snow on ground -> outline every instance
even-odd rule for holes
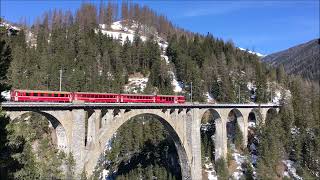
[[[118,39],[122,41],[121,42],[123,45],[126,40],[127,37],[129,40],[129,41],[133,42],[134,36],[134,34],[125,32],[117,31],[101,30],[101,33],[105,35],[107,35],[114,38],[114,39]],[[140,36],[141,40],[144,41],[147,39],[145,36]],[[96,29],[96,33],[98,32]]]
[[[4,98],[8,101],[10,100],[10,91],[3,91],[2,93],[1,91],[1,96]]]
[[[242,155],[236,151],[232,153],[232,157],[233,157],[237,165],[236,171],[234,172],[232,176],[236,179],[238,180],[239,179],[243,176],[243,167],[242,169],[241,164],[243,164],[245,162],[246,158],[244,155]]]
[[[272,101],[274,103],[279,103],[281,99],[281,94],[280,90],[276,90],[273,95],[274,95]]]
[[[248,127],[251,128],[255,128],[256,127],[256,123],[251,121],[248,122]]]
[[[264,57],[267,55],[262,54],[257,52],[251,51],[250,50],[239,47],[237,48],[243,51],[247,51],[249,53],[254,54],[260,57]]]
[[[295,125],[292,129],[291,127],[291,133],[292,135],[296,135],[300,133],[300,128],[297,128]]]
[[[123,45],[126,40],[127,37],[129,40],[129,41],[133,42],[134,36],[134,30],[122,26],[121,21],[115,21],[117,22],[113,22],[111,26],[111,29],[109,30],[106,29],[106,25],[104,24],[99,24],[100,29],[102,34],[107,35],[114,38],[114,39],[118,39],[122,41],[121,42]],[[147,39],[145,36],[140,36],[140,38],[143,42],[144,41]],[[96,28],[95,32],[98,33],[98,31]]]
[[[257,89],[255,85],[251,82],[248,82],[247,85],[248,90],[254,90],[255,91]]]
[[[148,81],[148,77],[132,77],[128,79],[128,84],[124,86],[124,91],[128,93],[138,93],[143,92],[146,86]]]
[[[214,102],[214,98],[211,96],[209,92],[207,92],[206,94],[205,92],[205,96],[207,100],[207,102]]]
[[[109,175],[109,170],[103,169],[102,174],[103,179],[107,179],[107,178]]]
[[[294,166],[294,162],[290,160],[283,160],[283,163],[286,165],[287,169],[284,173],[284,176],[292,175],[290,176],[293,177],[295,179],[302,180],[303,178],[298,175],[297,176],[296,169]]]
[[[158,40],[158,44],[160,48],[161,50],[162,48],[162,53],[165,54],[165,51],[168,46],[168,42],[164,41],[161,37],[158,37],[157,42]]]
[[[205,172],[207,172],[208,176],[208,180],[218,180],[218,178],[215,171],[212,163],[207,163],[203,165],[205,166]]]
[[[208,123],[202,123],[200,129],[202,131],[207,131],[212,128],[212,124]]]
[[[24,120],[27,121],[32,117],[30,115],[26,117],[25,116]]]
[[[181,82],[178,81],[175,75],[172,71],[168,71],[169,75],[170,73],[172,78],[172,83],[171,83],[173,87],[174,92],[177,93],[182,92],[182,86]]]
[[[161,54],[161,58],[166,61],[167,64],[171,63],[169,61],[169,60],[168,56],[162,55]]]
[[[0,27],[6,27],[8,29],[12,29],[18,31],[22,30],[18,27],[10,24],[6,22],[1,22],[0,25]]]

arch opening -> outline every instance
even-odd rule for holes
[[[202,164],[207,164],[211,162],[213,163],[216,158],[216,141],[217,139],[216,135],[219,123],[221,123],[221,119],[219,113],[213,109],[209,109],[202,115],[201,122],[200,130],[201,138],[201,148],[202,160]]]
[[[103,139],[103,142],[107,141],[102,157],[96,167],[97,171],[93,175],[98,177],[109,178],[124,178],[130,175],[130,179],[135,178],[132,176],[140,176],[140,178],[151,179],[154,177],[165,176],[169,179],[174,177],[177,179],[183,179],[191,176],[187,155],[184,147],[181,142],[181,139],[171,124],[161,116],[151,113],[142,113],[144,114],[134,115],[124,120],[114,129],[112,137]]]
[[[201,147],[202,173],[204,174],[208,174],[205,176],[209,176],[209,174],[213,175],[217,172],[215,172],[216,160],[217,160],[224,157],[224,149],[226,146],[224,139],[223,127],[223,123],[219,113],[216,110],[212,109],[207,109],[203,114],[201,118],[200,134],[201,136]]]
[[[59,150],[66,151],[68,147],[67,136],[65,129],[58,119],[56,118],[52,115],[45,112],[37,111],[32,111],[28,112],[25,112],[20,115],[11,121],[14,121],[12,122],[21,121],[29,121],[31,120],[35,122],[34,128],[38,128],[41,127],[45,128],[48,127],[48,133],[44,128],[43,133],[49,134],[52,142]],[[47,122],[49,124],[43,124],[43,122]]]
[[[243,133],[245,130],[245,128],[243,116],[239,110],[237,109],[233,109],[229,112],[226,125],[227,133],[227,135],[228,149],[233,150],[237,149],[238,150],[243,150]]]
[[[249,113],[248,120],[248,135],[247,142],[248,140],[247,147],[247,148],[251,157],[251,162],[254,167],[256,167],[257,163],[257,156],[258,158],[257,150],[259,143],[258,139],[256,135],[257,128],[259,127],[261,120],[262,122],[261,117],[262,117],[260,112],[258,109],[254,109]]]
[[[275,118],[277,114],[277,110],[274,108],[269,108],[266,113],[266,117],[265,121],[267,124],[268,121],[272,121],[273,119],[274,118]]]

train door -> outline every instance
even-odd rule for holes
[[[18,101],[18,93],[19,92],[15,91],[14,96],[14,101]]]
[[[73,101],[74,93],[70,93],[69,96],[69,102],[72,102]]]

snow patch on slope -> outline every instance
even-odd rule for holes
[[[4,91],[0,93],[2,94],[1,95],[5,100],[10,101],[10,96],[11,98],[10,94],[10,91]]]
[[[207,102],[211,103],[214,102],[214,98],[212,96],[208,91],[206,94],[205,92],[205,96],[207,100]]]
[[[148,77],[132,77],[128,79],[128,84],[124,86],[124,91],[128,93],[139,93],[143,92],[146,86],[148,81]]]
[[[298,175],[297,176],[296,169],[294,166],[294,162],[290,160],[285,160],[282,162],[286,165],[287,169],[284,173],[284,176],[288,176],[290,175],[295,179],[302,180],[303,178]]]
[[[148,28],[138,24],[134,22],[131,27],[126,27],[122,25],[121,21],[115,21],[117,22],[113,22],[110,29],[107,29],[107,25],[105,24],[99,24],[99,29],[94,30],[97,34],[99,30],[100,30],[102,34],[107,35],[114,38],[114,39],[118,39],[123,45],[126,40],[127,37],[131,43],[132,42],[133,42],[135,31],[140,25],[140,29],[148,29]],[[125,92],[130,93],[136,93],[143,92],[145,88],[148,81],[148,77],[136,77],[134,78],[129,78],[128,83],[124,88]],[[166,51],[167,46],[168,48],[168,43],[155,32],[155,40],[158,44],[160,48],[161,52],[161,58],[165,61],[168,66],[170,63],[168,56],[165,55]],[[171,71],[167,72],[171,75],[172,79],[172,85],[175,93],[179,93],[183,91],[182,86],[180,82],[178,82],[176,77],[173,71]],[[147,36],[143,36],[139,35],[142,41],[146,41],[147,40]]]
[[[162,55],[161,54],[161,58],[166,61],[167,64],[171,63],[169,61],[169,60],[168,56]]]
[[[264,57],[267,55],[262,54],[257,52],[251,51],[250,50],[239,47],[237,48],[240,49],[240,50],[245,51],[252,54],[256,55],[260,57]]]
[[[0,23],[0,27],[5,27],[7,29],[16,30],[14,31],[19,31],[22,29],[9,23],[3,21],[3,22]]]
[[[218,180],[218,178],[216,174],[216,171],[215,171],[212,163],[206,163],[205,165],[204,163],[205,168],[205,172],[207,172],[208,178],[208,180]]]
[[[233,157],[236,163],[237,167],[236,166],[236,171],[234,172],[232,176],[235,177],[233,178],[238,180],[242,178],[241,177],[245,174],[243,174],[243,169],[241,165],[245,162],[246,158],[244,155],[242,155],[239,153],[235,151],[236,152],[232,153],[232,157]]]
[[[175,75],[172,71],[167,72],[171,75],[172,79],[172,83],[171,83],[173,87],[174,92],[177,93],[182,92],[182,86],[181,82],[178,81]]]

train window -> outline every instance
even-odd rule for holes
[[[54,97],[58,97],[58,94],[54,94]]]
[[[30,96],[30,93],[26,93],[26,96]]]

